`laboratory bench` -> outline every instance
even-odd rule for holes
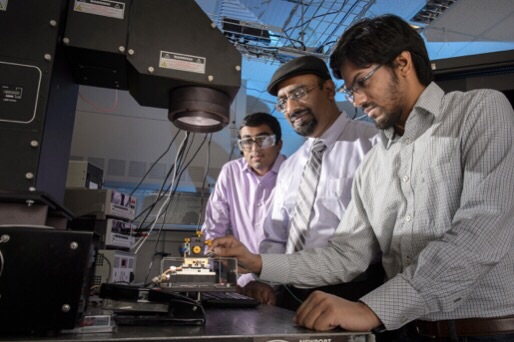
[[[181,326],[177,325],[159,326],[117,326],[114,332],[106,333],[62,333],[57,336],[48,337],[20,336],[11,337],[0,335],[0,341],[4,342],[11,341],[54,341],[65,342],[80,341],[84,342],[145,341],[174,341],[203,342],[213,341],[264,342],[375,342],[375,336],[368,332],[346,332],[340,329],[323,332],[319,332],[296,326],[292,319],[295,312],[268,305],[260,305],[251,309],[232,309],[210,308],[206,309],[206,324],[195,326]]]

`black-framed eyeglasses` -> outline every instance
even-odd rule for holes
[[[281,112],[285,112],[285,111],[287,107],[287,101],[290,100],[297,102],[303,98],[307,95],[309,91],[313,90],[315,88],[320,86],[321,85],[316,85],[309,88],[305,87],[306,86],[301,86],[295,89],[290,93],[286,96],[279,98],[275,106],[276,109]]]
[[[251,151],[254,144],[255,144],[261,149],[267,149],[275,145],[276,143],[276,136],[274,135],[260,135],[253,138],[247,138],[239,139],[238,142],[238,146],[240,150],[245,151]]]
[[[371,78],[374,74],[382,65],[379,65],[376,67],[363,77],[356,80],[353,85],[350,89],[347,89],[345,85],[344,85],[338,89],[338,92],[340,92],[344,94],[348,100],[352,103],[354,103],[354,93],[359,91],[359,89],[364,87],[366,82]]]

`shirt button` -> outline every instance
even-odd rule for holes
[[[409,222],[411,221],[411,216],[409,215],[407,215],[405,219],[408,223]]]
[[[257,206],[262,206],[262,204],[261,203],[257,203]]]
[[[411,143],[411,139],[410,138],[406,138],[405,140],[405,144],[407,144],[407,145]]]
[[[408,182],[409,180],[409,176],[406,175],[402,178],[403,182]]]

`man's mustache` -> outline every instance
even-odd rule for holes
[[[307,114],[309,114],[312,112],[308,109],[302,109],[294,112],[290,115],[290,119],[293,120],[300,116]]]

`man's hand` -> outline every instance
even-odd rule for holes
[[[260,256],[252,253],[239,241],[232,236],[227,236],[225,237],[217,238],[212,241],[210,249],[216,255],[222,257],[234,257],[237,259],[240,273],[260,273],[262,268],[262,260]]]
[[[276,303],[276,299],[275,295],[274,290],[270,285],[257,281],[251,281],[245,286],[240,289],[240,293],[253,298],[257,299],[260,303],[264,304],[275,305]]]
[[[379,319],[375,314],[368,306],[361,302],[354,302],[332,295],[319,291],[314,291],[298,309],[294,318],[295,323],[310,329],[321,331],[330,330],[339,327],[349,331],[369,331],[374,328],[378,327],[381,323]]]

